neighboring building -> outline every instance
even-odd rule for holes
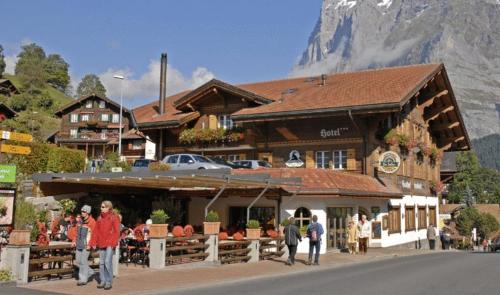
[[[0,122],[4,121],[4,120],[12,118],[18,114],[13,110],[4,104],[2,103],[0,103]]]
[[[254,216],[266,216],[278,210],[281,220],[293,214],[299,218],[301,225],[307,224],[312,215],[317,215],[328,230],[326,247],[342,247],[342,232],[347,218],[357,220],[359,214],[366,214],[373,223],[374,232],[369,245],[384,247],[426,240],[426,229],[429,223],[437,225],[439,203],[434,191],[440,180],[440,168],[443,151],[469,150],[470,143],[445,67],[441,64],[425,64],[307,78],[298,78],[240,85],[232,85],[214,79],[193,90],[180,93],[167,98],[160,94],[160,100],[133,110],[139,129],[157,144],[157,154],[160,159],[171,153],[188,152],[222,156],[229,160],[244,159],[263,159],[269,162],[283,174],[300,174],[303,179],[318,177],[325,179],[324,186],[316,182],[310,190],[300,190],[292,201],[277,204],[269,201],[259,201],[252,210]],[[246,199],[229,200],[219,207],[225,224],[231,227],[245,212],[238,210],[252,202]],[[190,202],[188,211],[191,223],[197,218],[189,212],[196,212],[209,201],[197,199]],[[315,169],[336,170],[319,176]],[[359,189],[344,189],[359,180]],[[343,178],[344,175],[358,174],[361,178]],[[306,251],[305,243],[299,250]],[[377,187],[372,183],[379,183],[383,188]]]
[[[8,79],[4,79],[0,78],[0,95],[8,96],[9,97],[15,94],[19,94],[20,93],[19,91],[12,82]]]
[[[112,100],[94,95],[90,95],[76,100],[65,106],[56,112],[56,116],[61,117],[61,126],[58,132],[51,137],[51,140],[58,145],[76,149],[85,150],[87,157],[92,159],[104,156],[108,153],[118,151],[119,124],[119,112],[120,106]],[[131,112],[123,107],[122,130],[122,134],[128,134],[129,131],[135,124],[134,118]],[[126,155],[129,152],[127,139],[122,142],[122,154]]]

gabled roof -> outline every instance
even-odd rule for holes
[[[173,105],[176,109],[181,110],[189,109],[188,104],[192,103],[201,98],[208,92],[214,90],[214,88],[223,90],[232,94],[240,96],[255,102],[259,104],[267,104],[273,102],[273,100],[257,94],[221,81],[216,79],[213,79],[208,82],[193,90],[187,93],[173,102]]]
[[[0,79],[0,88],[7,88],[13,93],[18,94],[20,93],[16,86],[8,79]]]
[[[16,116],[17,114],[16,112],[6,105],[2,103],[0,103],[0,110],[7,114],[9,118]]]
[[[55,115],[60,117],[61,116],[62,116],[67,109],[88,99],[93,97],[106,101],[106,103],[110,104],[118,108],[120,108],[120,104],[119,104],[112,100],[111,99],[94,94],[89,94],[91,95],[84,96],[67,104],[55,112]],[[122,108],[123,112],[125,113],[129,113],[131,116],[132,122],[134,126],[136,125],[135,120],[135,119],[132,112],[130,112],[127,108],[123,107]]]

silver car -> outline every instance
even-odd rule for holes
[[[171,166],[171,170],[182,170],[205,169],[231,169],[231,167],[215,163],[215,162],[203,156],[195,154],[175,154],[167,156],[163,159],[163,162]]]
[[[266,161],[260,160],[238,160],[233,162],[235,164],[241,168],[253,169],[264,168],[272,168],[272,165]]]

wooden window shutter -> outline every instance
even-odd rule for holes
[[[239,156],[240,160],[246,160],[246,154],[242,153],[244,154],[240,154]]]
[[[356,153],[355,149],[348,149],[347,152],[347,170],[356,170]]]
[[[314,151],[306,151],[306,168],[315,168]]]
[[[208,126],[209,124],[209,129],[217,129],[218,122],[217,117],[216,115],[209,115]]]

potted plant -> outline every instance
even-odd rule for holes
[[[205,235],[218,234],[220,229],[220,225],[219,216],[217,212],[215,211],[209,211],[206,217],[204,224],[204,233]]]
[[[247,224],[246,235],[247,239],[252,239],[254,240],[259,239],[261,234],[260,222],[254,219],[250,219]]]
[[[16,202],[16,207],[14,219],[14,230],[10,234],[9,240],[9,244],[14,245],[29,245],[31,240],[32,233],[30,232],[34,231],[34,235],[38,233],[38,228],[35,224],[38,216],[36,212],[35,207],[31,204],[21,199]]]
[[[167,236],[168,230],[168,224],[166,223],[169,218],[169,217],[165,212],[164,210],[160,209],[152,212],[150,216],[152,223],[149,227],[149,231],[151,239],[152,238],[162,238]]]
[[[0,269],[0,287],[15,287],[16,285],[16,283],[13,279],[11,271],[8,269]]]
[[[393,129],[392,129],[384,136],[384,140],[387,144],[395,146],[396,145],[399,143],[398,135],[396,131]]]
[[[284,234],[284,230],[286,226],[290,224],[290,220],[287,218],[286,218],[280,223],[279,227],[279,231],[278,229],[279,236],[283,236]]]

